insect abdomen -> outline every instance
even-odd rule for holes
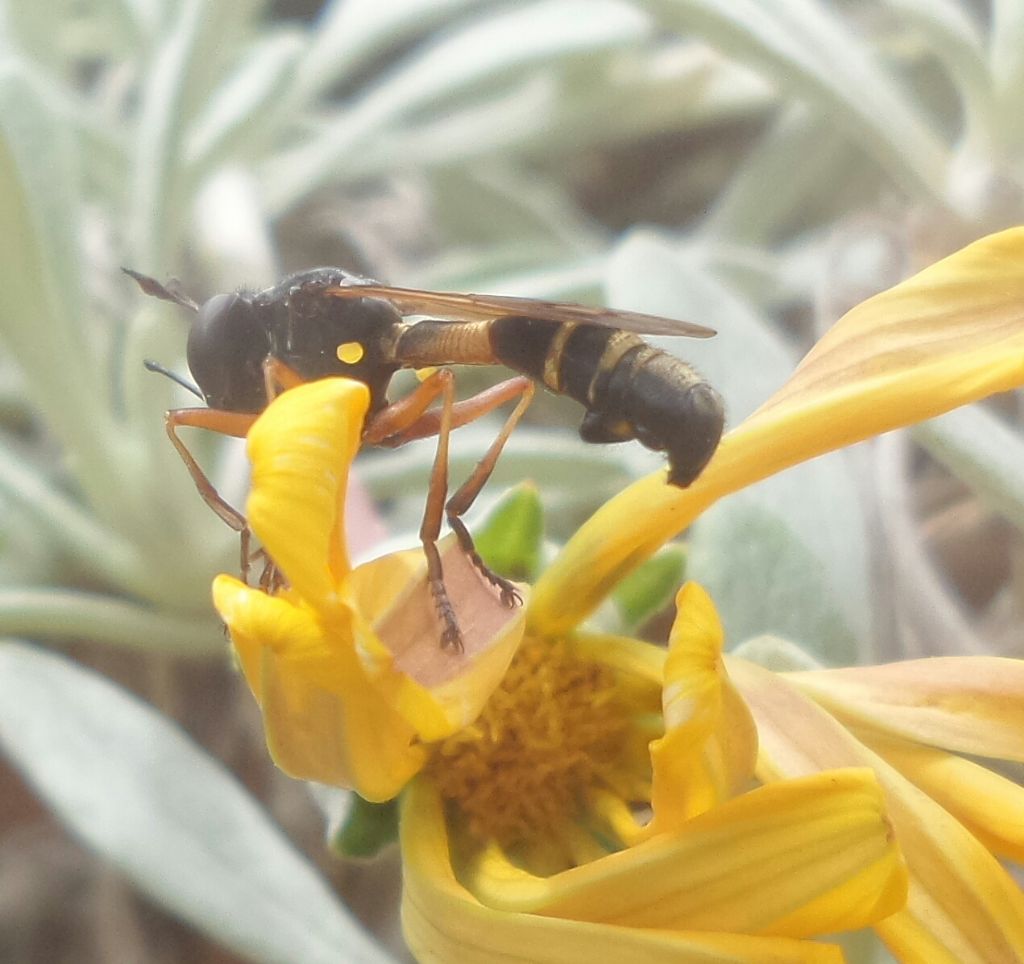
[[[670,483],[685,487],[697,477],[717,447],[725,421],[721,397],[692,367],[671,355],[648,345],[637,335],[613,328],[510,317],[496,320],[489,328],[492,351],[500,362],[540,381],[551,390],[574,398],[586,407],[587,413],[580,428],[581,437],[587,442],[606,443],[637,439],[648,448],[668,453]]]

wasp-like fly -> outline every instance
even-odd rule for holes
[[[428,579],[442,625],[442,646],[461,649],[461,634],[445,588],[437,541],[444,515],[477,568],[499,589],[505,605],[522,602],[514,586],[480,562],[462,518],[489,477],[504,445],[534,395],[534,382],[579,401],[586,410],[579,432],[585,442],[608,443],[636,439],[650,449],[668,453],[668,483],[684,488],[694,481],[715,451],[724,425],[721,397],[690,365],[645,343],[638,334],[710,337],[715,331],[701,326],[635,313],[511,297],[436,292],[389,287],[335,268],[320,268],[292,274],[277,285],[257,293],[219,294],[199,306],[174,287],[125,269],[148,294],[177,303],[197,313],[187,340],[187,362],[207,408],[171,410],[166,416],[167,431],[206,501],[225,522],[243,534],[243,569],[248,563],[246,519],[219,496],[176,433],[180,426],[199,427],[242,437],[276,391],[326,376],[346,376],[366,383],[372,399],[363,434],[364,444],[395,447],[413,439],[439,436],[420,536],[428,563]],[[447,500],[447,449],[449,432],[514,399],[519,400],[486,455],[452,497]],[[455,401],[453,376],[447,365],[504,365],[520,374],[463,401]],[[390,403],[386,394],[393,375],[402,368],[438,368],[406,397]]]

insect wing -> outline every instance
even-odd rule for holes
[[[389,301],[403,315],[441,315],[445,319],[459,321],[484,321],[514,315],[561,323],[588,324],[620,329],[640,334],[706,338],[717,334],[714,329],[688,322],[633,312],[508,296],[468,294],[400,288],[369,283],[330,287],[323,292],[326,296],[346,298],[372,297]]]

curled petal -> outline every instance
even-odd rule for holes
[[[366,385],[348,379],[326,378],[292,388],[276,398],[255,423],[248,436],[248,449],[253,468],[252,492],[246,506],[250,525],[297,593],[319,609],[337,604],[337,585],[349,571],[343,515],[349,468],[358,450],[364,418],[370,401]]]
[[[513,964],[588,964],[599,960],[648,962],[659,964],[841,964],[842,955],[837,947],[800,940],[698,931],[678,932],[644,929],[506,911],[486,906],[460,883],[451,864],[451,852],[443,805],[429,780],[415,780],[402,796],[401,838],[405,878],[402,913],[406,941],[418,960],[428,962],[458,961],[467,964],[487,964],[499,960]]]
[[[278,767],[295,777],[355,789],[367,800],[380,801],[392,798],[425,763],[425,750],[417,743],[415,731],[369,680],[356,659],[350,642],[333,640],[311,612],[283,598],[270,597],[227,576],[219,576],[214,583],[214,602],[230,631],[248,681],[263,712],[268,747]]]
[[[523,605],[505,606],[497,593],[452,536],[439,543],[445,586],[462,634],[463,650],[441,648],[441,625],[427,577],[425,556],[419,549],[383,557],[355,569],[348,584],[353,606],[372,626],[372,632],[360,635],[356,651],[365,670],[400,713],[414,725],[421,740],[430,742],[442,739],[473,722],[502,679],[523,637],[525,621]]]
[[[885,792],[889,815],[910,869],[910,889],[907,907],[875,926],[897,958],[926,961],[1024,961],[1024,895],[995,857],[948,812],[887,764],[785,678],[739,660],[729,660],[730,671],[754,715],[761,743],[758,773],[763,780],[785,779],[838,766],[871,765]]]
[[[677,615],[669,640],[669,650],[664,669],[663,708],[665,735],[651,743],[651,758],[653,766],[652,818],[647,836],[679,827],[683,822],[733,796],[752,779],[757,741],[752,719],[729,680],[721,656],[725,635],[709,594],[693,582],[682,587],[676,598]]]
[[[796,464],[880,433],[931,417],[976,400],[1024,384],[1024,228],[988,236],[852,310],[817,344],[784,387],[748,420],[727,435],[703,474],[686,490],[667,485],[664,470],[641,480],[605,504],[575,535],[535,586],[529,628],[541,634],[563,635],[583,620],[624,576],[692,522],[699,513],[721,497]]]
[[[843,722],[877,729],[915,741],[969,754],[1024,762],[1024,661],[997,657],[939,657],[874,666],[815,671],[792,674],[794,684]]]
[[[272,598],[243,584],[233,577],[222,574],[216,577],[213,584],[214,604],[231,636],[231,640],[245,678],[258,703],[262,690],[263,648],[282,649],[293,645],[297,651],[309,654],[320,653],[326,658],[322,629],[310,612],[294,605],[283,598]]]

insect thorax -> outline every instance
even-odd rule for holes
[[[384,405],[387,386],[397,367],[392,361],[393,343],[401,324],[401,317],[389,303],[373,298],[335,298],[324,292],[307,292],[294,292],[284,303],[268,304],[264,310],[273,311],[271,352],[309,381],[330,376],[345,376],[364,382],[371,390],[371,409]]]

